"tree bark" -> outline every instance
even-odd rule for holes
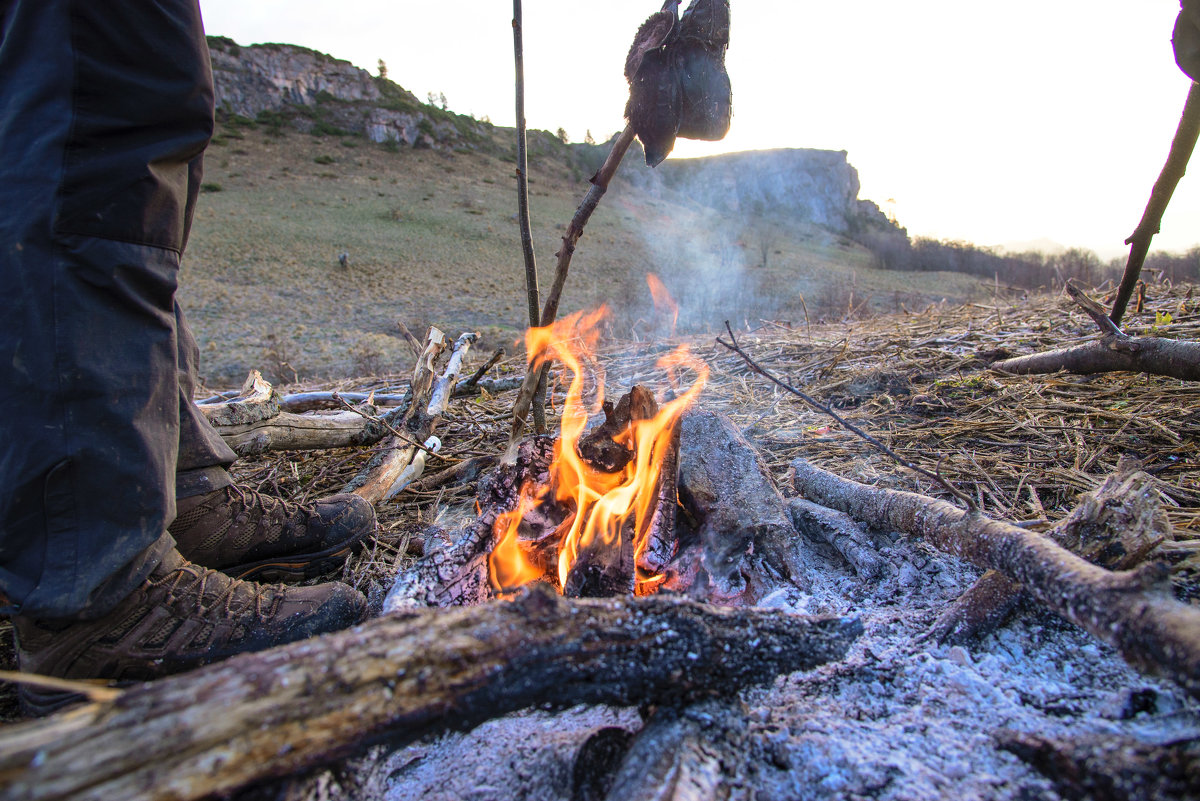
[[[797,460],[792,464],[796,489],[808,499],[843,511],[873,527],[889,528],[925,538],[941,550],[964,558],[984,569],[997,569],[1021,584],[1041,604],[1115,647],[1130,664],[1149,672],[1163,672],[1195,697],[1200,698],[1200,610],[1172,599],[1163,565],[1147,565],[1133,571],[1113,572],[1097,567],[1044,537],[925,496],[907,492],[865,486]]]
[[[451,726],[467,726],[532,705],[687,703],[697,695],[771,681],[776,676],[842,658],[863,627],[856,619],[793,616],[774,610],[729,610],[666,597],[571,601],[534,590],[515,602],[387,616],[348,630],[241,657],[129,689],[113,701],[83,705],[46,719],[0,728],[0,783],[10,799],[192,799],[228,792],[254,781],[289,775],[383,740],[401,742]]]
[[[993,369],[1016,374],[1036,374],[1051,373],[1063,370],[1079,374],[1090,374],[1119,371],[1139,372],[1192,381],[1200,380],[1200,343],[1165,339],[1154,337],[1134,337],[1110,335],[1082,345],[998,361],[991,365]]]

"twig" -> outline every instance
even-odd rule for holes
[[[731,341],[727,343],[719,337],[715,341],[737,354],[753,370],[786,391],[796,396],[815,409],[832,418],[843,427],[856,435],[900,465],[917,473],[936,483],[961,502],[973,513],[977,511],[977,506],[973,500],[953,486],[940,475],[940,464],[938,472],[931,472],[905,459],[875,438],[840,416],[833,409],[778,378],[761,366],[739,345],[728,321],[725,325]]]
[[[575,213],[562,240],[562,248],[558,251],[555,277],[543,308],[540,322],[543,327],[551,325],[556,320],[559,303],[575,247],[590,217],[595,210],[635,136],[632,126],[627,126],[615,141],[602,167],[591,179],[591,187]],[[508,450],[510,454],[515,450],[513,446],[524,432],[526,419],[538,387],[544,383],[550,367],[550,360],[546,360],[540,369],[530,366],[515,403]]]
[[[481,367],[470,377],[464,381],[459,382],[455,389],[456,392],[474,387],[490,369],[506,355],[506,350],[502,347],[496,349],[487,362]]]
[[[1109,316],[1116,325],[1120,323],[1136,286],[1153,237],[1159,232],[1162,218],[1178,183],[1183,176],[1200,134],[1200,84],[1192,82],[1182,115],[1165,164],[1154,186],[1142,218],[1134,232],[1125,241],[1131,248],[1124,274]]]

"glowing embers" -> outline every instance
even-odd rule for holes
[[[636,385],[614,405],[604,400],[604,373],[595,356],[606,308],[573,315],[547,327],[529,330],[526,343],[533,367],[551,358],[562,364],[571,376],[563,402],[561,429],[544,482],[526,482],[515,508],[499,516],[494,525],[495,546],[488,561],[491,585],[502,593],[534,580],[548,581],[562,593],[574,596],[608,595],[624,592],[651,594],[667,580],[662,570],[673,555],[680,417],[700,392],[707,378],[707,367],[682,347],[658,361],[677,396],[659,399],[647,388]],[[587,432],[589,416],[604,412],[604,422]],[[680,392],[679,380],[685,372],[692,375],[691,385]]]

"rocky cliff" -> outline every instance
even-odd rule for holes
[[[481,138],[483,124],[420,102],[413,94],[387,79],[376,77],[349,62],[302,47],[280,44],[240,45],[225,37],[209,37],[215,88],[215,102],[218,113],[278,124],[286,123],[303,131],[358,134],[378,143],[392,142],[415,147],[429,147]]]
[[[849,164],[846,151],[803,149],[778,149],[735,153],[699,159],[670,159],[654,170],[663,185],[705,205],[746,216],[781,216],[813,223],[841,233],[853,233],[868,225],[890,225],[875,203],[858,199],[860,184],[857,170]]]
[[[489,125],[421,102],[393,81],[374,76],[348,62],[302,47],[278,44],[242,46],[224,37],[210,37],[218,112],[317,133],[362,135],[375,142],[429,148],[495,148]],[[701,159],[673,159],[652,170],[631,152],[621,175],[648,192],[676,192],[690,200],[744,216],[771,216],[804,220],[843,234],[854,234],[872,227],[892,228],[875,203],[858,199],[860,180],[845,151],[785,149],[737,153]],[[577,145],[560,150],[562,157],[593,170],[602,162],[609,145]],[[560,143],[551,135],[537,136],[531,131],[531,153],[540,158],[551,157]]]

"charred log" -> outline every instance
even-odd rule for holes
[[[725,801],[736,798],[749,798],[744,767],[744,749],[747,731],[747,719],[741,703],[737,699],[723,698],[704,701],[683,709],[670,707],[657,709],[634,739],[607,796],[610,801]]]
[[[718,689],[725,692],[841,658],[863,628],[856,620],[794,616],[771,610],[728,610],[666,597],[573,602],[536,590],[516,602],[387,616],[352,629],[253,654],[128,689],[113,701],[88,704],[39,721],[10,726],[0,731],[0,772],[8,797],[26,799],[190,799],[225,793],[254,781],[289,775],[360,750],[374,741],[402,742],[452,726],[466,726],[531,705],[679,703]]]
[[[785,503],[760,456],[726,416],[710,412],[693,410],[682,417],[679,487],[680,502],[697,525],[698,546],[680,554],[670,568],[682,575],[707,576],[709,597],[720,602],[755,603],[774,589],[774,579],[785,579],[802,586],[805,580],[796,549],[795,532]],[[680,581],[668,580],[668,588]]]
[[[652,419],[658,412],[658,405],[651,391],[638,385],[620,398],[616,406],[607,401],[601,406],[605,419],[602,423],[581,437],[578,445],[579,455],[595,469],[609,473],[615,473],[623,469],[633,457],[633,452],[621,439],[628,441],[628,433],[633,422]]]
[[[1063,798],[1081,801],[1125,801],[1133,798],[1155,801],[1194,799],[1200,796],[1200,740],[1192,738],[1177,742],[1159,745],[1108,734],[1058,740],[1037,734],[1005,731],[996,736],[998,747],[1014,754],[1051,780],[1055,789]]]

